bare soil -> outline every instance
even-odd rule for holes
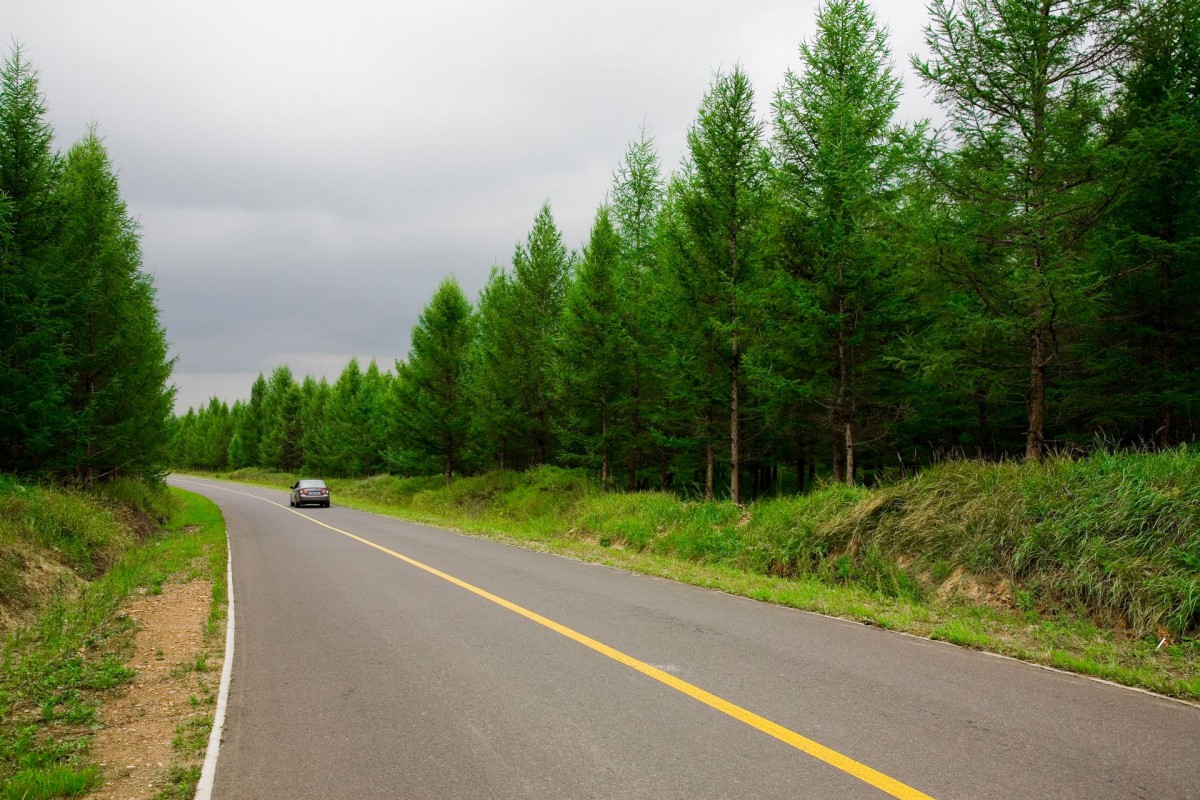
[[[137,622],[135,653],[127,665],[138,672],[134,680],[104,703],[99,714],[104,726],[95,733],[91,749],[92,759],[104,772],[104,784],[87,797],[108,800],[140,800],[154,797],[169,786],[171,766],[188,765],[195,759],[175,751],[171,743],[181,723],[213,713],[209,700],[214,695],[221,668],[221,652],[208,652],[203,630],[211,604],[212,583],[199,579],[184,584],[164,584],[161,595],[140,595],[124,611]],[[204,671],[197,671],[198,661],[203,663]]]

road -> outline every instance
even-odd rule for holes
[[[346,509],[289,509],[286,492],[172,476],[169,482],[212,498],[224,512],[229,532],[236,603],[236,650],[213,798],[693,798],[1200,798],[1200,710],[1195,706],[952,646]]]

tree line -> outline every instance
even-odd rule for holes
[[[22,49],[15,45],[0,70],[0,471],[85,483],[121,475],[156,477],[167,462],[174,390],[169,384],[172,367],[150,277],[142,270],[138,227],[122,200],[115,172],[95,125],[64,154],[56,151],[36,73]]]
[[[495,267],[473,306],[452,277],[442,282],[413,331],[411,352],[390,371],[351,362],[335,382],[294,377],[286,366],[254,382],[249,399],[229,407],[217,399],[175,421],[172,452],[181,467],[256,466],[337,475],[444,474],[557,463],[588,468],[614,488],[658,487],[741,500],[770,491],[802,489],[817,475],[851,483],[904,472],[946,455],[1040,459],[1048,450],[1107,445],[1164,447],[1195,439],[1200,426],[1200,3],[1195,0],[934,0],[926,33],[928,52],[911,63],[949,122],[940,130],[896,121],[900,84],[884,30],[862,0],[827,0],[817,11],[817,34],[800,47],[800,69],[786,74],[763,121],[741,68],[716,74],[688,132],[684,162],[668,175],[644,131],[623,156],[582,251],[568,251],[547,203],[506,269]]]

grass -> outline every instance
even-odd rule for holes
[[[38,798],[76,796],[96,786],[101,779],[99,770],[88,762],[88,749],[103,694],[134,676],[124,663],[132,652],[133,624],[118,612],[122,603],[138,590],[149,592],[166,582],[204,577],[214,581],[214,599],[225,599],[225,527],[214,504],[194,494],[122,482],[94,494],[26,485],[7,477],[0,477],[0,544],[30,562],[49,565],[62,572],[57,584],[28,590],[37,597],[25,604],[29,622],[8,632],[0,649],[0,781],[5,797]],[[172,516],[164,531],[154,523]],[[220,607],[214,603],[213,617],[219,622]]]
[[[441,478],[372,477],[358,480],[329,480],[336,502],[636,571],[995,652],[1200,701],[1200,450],[1184,448],[1160,453],[1114,454],[1098,452],[1084,459],[1053,458],[1043,464],[948,462],[882,489],[827,485],[805,496],[769,499],[742,508],[726,502],[683,501],[667,493],[605,493],[579,472],[544,467],[522,474],[502,471],[458,479],[448,489]],[[243,469],[225,477],[278,488],[292,484],[297,476]],[[1165,633],[1171,646],[1153,649]]]

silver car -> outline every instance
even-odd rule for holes
[[[307,504],[325,506],[327,509],[330,505],[330,491],[323,480],[300,480],[291,487],[290,502],[291,507],[299,507]]]

